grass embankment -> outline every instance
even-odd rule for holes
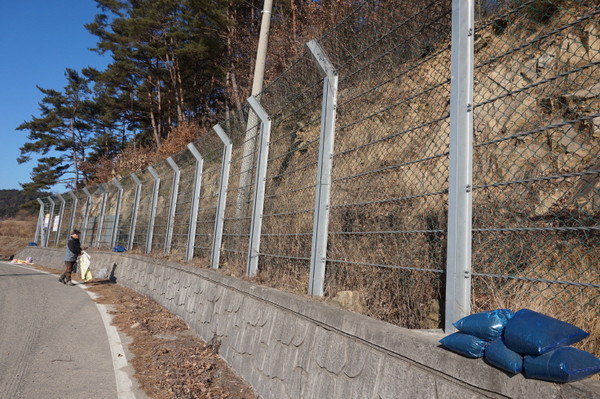
[[[0,259],[5,260],[9,259],[34,239],[37,221],[35,217],[30,218],[16,219],[8,219],[0,222]]]

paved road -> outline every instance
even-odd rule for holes
[[[85,291],[75,286],[67,286],[57,282],[57,277],[36,270],[0,261],[0,399],[24,398],[29,399],[44,398],[77,399],[134,397],[131,393],[122,394],[122,388],[117,389],[118,373],[116,379],[109,341],[102,317],[95,303]]]

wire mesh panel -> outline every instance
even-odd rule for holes
[[[278,288],[286,288],[302,293],[306,292],[308,282],[311,248],[320,127],[323,80],[313,56],[306,49],[299,59],[260,94],[261,104],[271,119],[271,130],[266,178],[259,263],[260,278]]]
[[[86,217],[88,212],[91,205],[88,200],[88,197],[83,190],[77,190],[73,192],[77,198],[77,205],[76,210],[73,221],[73,228],[81,231],[82,233],[80,237],[82,244],[84,241],[84,235],[83,235]]]
[[[53,207],[49,197],[45,197],[40,199],[42,201],[41,212],[43,217],[40,234],[40,240],[41,240],[40,244],[43,246],[47,245],[49,236],[47,235],[51,234],[51,222],[53,210]]]
[[[60,217],[60,210],[61,204],[57,196],[51,196],[47,198],[48,205],[47,218],[47,229],[46,242],[48,247],[52,247],[56,246],[56,235]]]
[[[257,136],[260,130],[258,118],[254,117],[249,120],[249,108],[247,104],[245,107],[220,124],[233,142],[233,147],[226,207],[221,252],[221,267],[239,274],[244,274],[246,269],[246,260],[248,253],[250,223],[253,200],[252,196],[253,192],[257,151],[256,148]]]
[[[106,197],[103,216],[98,239],[98,246],[103,247],[109,247],[112,243],[112,239],[118,215],[117,215],[120,199],[118,187],[112,182],[105,184]]]
[[[598,198],[599,189],[600,115],[600,9],[596,1],[517,1],[501,3],[491,11],[485,1],[479,5],[484,12],[477,24],[475,40],[475,77],[473,201],[473,310],[502,306],[515,309],[528,307],[596,331],[599,312],[600,284],[600,218]],[[596,335],[588,344],[598,346],[600,338]]]
[[[334,296],[338,291],[357,290],[365,299],[369,314],[393,323],[413,328],[440,327],[440,305],[445,257],[449,136],[450,62],[450,1],[435,2],[384,9],[376,2],[367,2],[319,41],[339,72],[339,96],[331,200],[326,295]]]
[[[158,199],[156,207],[156,214],[154,224],[152,246],[152,252],[164,252],[167,238],[167,230],[169,225],[168,221],[174,180],[174,171],[166,161],[161,161],[155,168],[160,178],[160,183]]]
[[[214,234],[216,215],[220,185],[221,172],[221,168],[224,146],[222,142],[214,132],[212,132],[195,141],[194,144],[203,157],[204,163],[202,175],[202,185],[199,199],[196,232],[194,244],[194,257],[199,260],[200,265],[208,267],[210,264],[211,253],[214,240]]]
[[[155,184],[154,179],[148,169],[136,173],[140,181],[141,187],[140,192],[140,196],[137,215],[134,231],[134,235],[130,251],[145,252],[146,248],[150,218],[154,185]]]
[[[87,216],[87,220],[85,223],[85,232],[81,232],[85,234],[85,238],[83,244],[90,247],[95,245],[99,238],[100,221],[102,209],[104,202],[104,190],[100,185],[89,189],[91,195],[89,211]]]
[[[177,203],[175,211],[175,218],[173,226],[173,236],[171,248],[171,254],[180,259],[185,259],[188,237],[191,221],[192,201],[196,177],[195,173],[196,165],[196,160],[190,151],[187,149],[172,157],[180,169],[180,175],[179,190],[177,198]]]
[[[62,219],[60,225],[60,233],[59,231],[57,246],[62,247],[65,245],[70,235],[69,229],[71,228],[70,224],[76,210],[75,205],[75,200],[68,192],[62,195],[65,202],[62,215]]]
[[[135,184],[131,176],[127,176],[119,180],[123,190],[119,212],[117,229],[115,239],[115,245],[122,246],[128,249],[129,243],[129,238],[132,218],[133,216],[133,209],[135,197]]]

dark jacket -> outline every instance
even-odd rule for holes
[[[81,253],[81,249],[80,240],[72,237],[70,237],[67,242],[66,250],[65,255],[64,261],[69,262],[73,262],[77,261],[77,257],[82,254]]]

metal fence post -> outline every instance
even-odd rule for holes
[[[180,169],[175,162],[171,156],[166,159],[167,162],[174,172],[169,212],[167,220],[167,229],[164,247],[164,252],[168,254],[169,252],[170,254],[172,239],[174,222],[179,188],[180,174]]]
[[[37,198],[37,200],[40,205],[40,209],[38,217],[38,221],[36,229],[35,237],[34,238],[34,242],[39,242],[40,246],[44,246],[44,225],[45,209],[45,205],[43,201],[39,198]]]
[[[60,232],[62,224],[62,220],[64,215],[64,210],[66,202],[64,198],[61,194],[58,194],[57,196],[60,202],[59,216],[57,225],[57,229],[55,237],[55,248],[58,244],[58,243],[60,236]]]
[[[128,242],[126,247],[130,250],[133,246],[135,233],[137,220],[137,215],[139,206],[141,187],[141,182],[135,173],[132,173],[130,176],[134,182],[135,186],[133,206],[132,210],[132,214],[130,224]]]
[[[271,121],[268,115],[256,98],[253,96],[247,99],[250,106],[261,122],[255,181],[253,207],[251,221],[247,267],[247,276],[252,277],[257,274],[262,226],[262,221],[264,206],[264,200],[266,181],[267,166],[268,162],[271,125]]]
[[[149,165],[148,170],[154,179],[153,193],[152,196],[149,219],[147,236],[146,249],[146,253],[150,253],[152,249],[153,234],[155,218],[156,214],[156,209],[160,185],[160,178],[158,174],[155,169]]]
[[[52,198],[49,195],[48,199],[51,205],[50,207],[49,220],[48,227],[48,231],[45,238],[46,238],[46,242],[44,246],[46,247],[48,246],[51,233],[53,226],[54,211],[55,207],[55,203]]]
[[[197,225],[197,221],[201,190],[203,167],[204,162],[203,158],[193,143],[188,143],[187,148],[196,160],[193,191],[191,205],[190,220],[188,233],[188,237],[185,260],[190,261],[193,257]]]
[[[211,262],[211,268],[216,269],[219,267],[221,246],[222,240],[227,195],[233,142],[218,123],[213,129],[224,144],[224,147],[221,166],[221,170],[218,202],[215,217],[215,224]]]
[[[332,163],[334,144],[336,112],[337,102],[338,76],[333,66],[316,40],[308,41],[307,46],[317,63],[324,78],[323,83],[323,89],[321,123],[315,201],[315,205],[309,282],[308,293],[315,296],[322,296],[324,291],[324,281],[327,250],[331,180]]]
[[[78,203],[78,199],[76,195],[75,195],[73,191],[69,191],[69,195],[72,197],[73,201],[73,206],[67,234],[70,236],[70,234],[74,228],[75,215],[77,210]]]
[[[111,248],[115,246],[117,238],[120,215],[122,196],[123,192],[123,188],[117,178],[113,179],[113,184],[117,187],[118,191],[117,202],[115,213],[115,217],[113,225],[113,229],[110,244]]]
[[[87,198],[86,200],[86,204],[84,213],[83,218],[83,225],[81,228],[82,233],[81,242],[85,243],[87,232],[87,228],[88,224],[89,214],[91,206],[91,194],[87,188],[87,187],[82,189]]]
[[[98,228],[98,232],[96,236],[96,247],[100,246],[101,241],[102,237],[103,224],[104,224],[105,211],[107,196],[107,192],[104,186],[104,184],[99,184],[98,189],[102,192],[102,196],[100,214]]]
[[[445,331],[450,332],[454,330],[452,323],[470,313],[471,287],[472,201],[471,187],[472,177],[473,114],[472,109],[473,104],[474,30],[474,0],[453,0],[452,7],[451,99],[450,104],[450,158],[448,200],[448,228],[445,321]]]

